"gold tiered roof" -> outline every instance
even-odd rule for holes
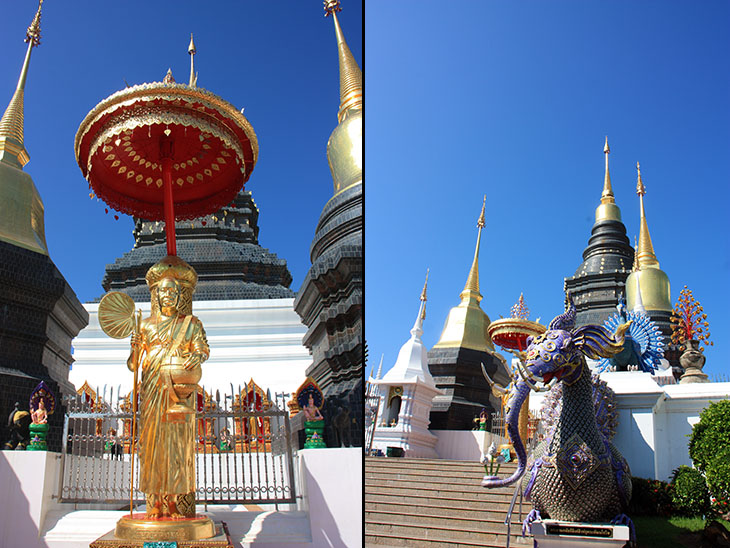
[[[646,190],[641,177],[640,166],[637,161],[637,193],[640,203],[640,227],[634,271],[629,276],[626,281],[627,306],[631,310],[636,306],[637,301],[641,301],[646,310],[654,310],[671,311],[670,288],[669,277],[661,270],[652,244],[645,212],[644,197]],[[637,290],[640,286],[640,295],[637,300]],[[635,279],[640,276],[639,281]]]
[[[39,253],[48,254],[45,237],[44,220],[44,206],[39,194],[30,176],[22,171],[29,160],[29,156],[24,144],[24,91],[32,49],[40,44],[41,31],[40,27],[42,0],[40,0],[37,11],[26,33],[27,50],[16,89],[0,121],[0,240]]]
[[[609,158],[610,150],[606,136],[604,148],[605,162],[605,168],[604,185],[601,197],[601,204],[596,208],[595,217],[596,222],[607,220],[621,221],[621,213],[619,208],[616,204],[612,188],[609,170]]]
[[[451,348],[462,347],[481,351],[494,350],[494,346],[487,330],[490,324],[490,320],[486,313],[481,309],[479,304],[483,297],[480,293],[479,280],[478,259],[480,246],[481,232],[485,225],[485,196],[480,216],[477,223],[478,231],[477,241],[473,260],[465,286],[460,295],[461,303],[450,311],[440,338],[433,348]]]
[[[338,112],[338,125],[331,135],[327,145],[327,154],[334,184],[334,194],[362,182],[362,112],[363,108],[362,77],[361,71],[346,42],[337,17],[337,12],[341,11],[340,0],[324,0],[325,16],[332,15],[334,23],[338,49],[340,81],[340,104]]]

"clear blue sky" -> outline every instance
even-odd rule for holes
[[[103,294],[101,283],[105,266],[133,247],[132,218],[121,215],[118,221],[104,211],[105,203],[90,200],[88,187],[75,161],[73,143],[78,126],[89,111],[105,97],[125,87],[125,81],[132,85],[161,80],[170,66],[177,81],[187,83],[189,75],[188,45],[191,31],[195,36],[198,84],[244,110],[258,136],[260,157],[247,186],[260,209],[260,243],[286,260],[294,279],[291,287],[297,291],[310,265],[309,249],[321,209],[334,192],[326,157],[326,141],[337,123],[339,84],[337,49],[332,19],[325,18],[321,0],[195,2],[187,0],[105,2],[47,0],[43,7],[41,46],[33,50],[25,95],[25,143],[31,158],[24,170],[32,176],[45,204],[45,229],[50,255],[83,303]],[[0,45],[3,53],[0,68],[0,108],[4,111],[14,91],[25,53],[24,35],[37,7],[37,0],[4,1],[0,21]],[[340,21],[352,53],[361,63],[362,25],[362,0],[343,0]]]
[[[441,1],[389,2],[370,0],[366,10],[366,333],[369,349],[368,373],[385,353],[384,372],[391,367],[415,319],[426,268],[431,268],[424,340],[428,348],[437,342],[449,309],[458,304],[472,258],[482,194],[488,196],[480,262],[482,307],[492,320],[507,315],[522,291],[534,318],[546,323],[563,310],[563,279],[574,274],[588,240],[602,189],[604,172],[603,137],[609,136],[611,176],[615,195],[631,240],[639,230],[639,202],[635,193],[637,161],[641,162],[648,222],[657,256],[672,285],[672,302],[686,283],[705,307],[716,347],[707,349],[706,373],[730,375],[730,286],[729,219],[730,197],[730,5],[727,1],[504,2],[470,1],[447,3]]]

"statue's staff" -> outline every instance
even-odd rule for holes
[[[138,390],[138,372],[140,360],[140,353],[135,353],[136,360],[133,366],[133,386],[132,393],[133,403],[132,422],[131,427],[132,435],[130,448],[131,460],[130,495],[130,518],[133,514],[134,484],[134,465],[136,433],[138,398],[137,392]],[[135,338],[139,337],[141,320],[141,310],[137,310],[134,325],[134,330]]]
[[[140,336],[141,310],[137,310],[136,315],[134,301],[126,294],[119,292],[109,292],[99,302],[98,316],[100,325],[105,334],[116,339],[125,338],[133,333],[135,340]],[[133,513],[134,489],[134,466],[136,431],[136,419],[138,407],[138,372],[140,360],[140,352],[133,352],[134,358],[132,365],[133,377],[132,401],[131,438],[130,446],[131,464],[130,493],[130,517]]]

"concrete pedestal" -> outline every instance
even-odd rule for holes
[[[539,520],[531,523],[531,530],[538,548],[559,548],[608,547],[622,548],[629,539],[629,527],[625,525],[618,525],[570,522],[554,520]]]

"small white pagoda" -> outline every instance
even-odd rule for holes
[[[421,301],[416,321],[410,332],[410,338],[401,348],[394,366],[382,379],[370,379],[370,383],[376,387],[376,393],[380,396],[380,400],[372,444],[372,449],[378,449],[387,454],[389,447],[402,448],[404,457],[427,458],[438,458],[435,448],[438,438],[428,430],[433,397],[443,392],[436,387],[427,365],[427,351],[421,339],[425,314],[426,294],[428,273],[420,299]]]

